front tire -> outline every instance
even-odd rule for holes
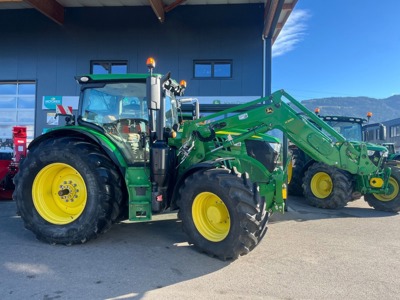
[[[239,175],[226,169],[209,169],[198,171],[187,177],[179,190],[178,203],[180,208],[179,215],[182,221],[183,229],[189,237],[189,242],[201,251],[224,260],[229,259],[235,259],[250,252],[260,241],[264,236],[269,215],[265,210],[265,202],[259,195],[257,185],[251,183],[245,174]]]
[[[303,186],[304,196],[308,204],[315,207],[330,209],[335,209],[344,207],[351,199],[353,190],[351,174],[340,170],[336,167],[327,165],[323,163],[315,163],[309,167],[305,174],[303,181]]]
[[[400,169],[395,166],[391,167],[392,172],[390,177],[388,186],[389,190],[388,194],[366,194],[364,197],[365,201],[373,208],[381,211],[394,212],[400,212],[400,196],[399,192],[400,188]]]
[[[16,188],[14,194],[15,201],[26,228],[32,231],[38,239],[53,244],[76,244],[83,243],[106,231],[116,219],[119,213],[119,205],[122,201],[121,180],[119,173],[112,161],[106,156],[98,146],[76,137],[66,137],[46,140],[31,149],[28,156],[23,162],[19,171],[15,177]]]

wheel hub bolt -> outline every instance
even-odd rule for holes
[[[68,189],[62,189],[58,191],[58,195],[60,196],[64,196],[69,194],[70,192],[70,190]]]

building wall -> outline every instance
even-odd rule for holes
[[[388,121],[382,122],[386,127],[387,131],[387,137],[386,142],[393,143],[395,143],[395,150],[400,153],[400,118],[396,118]]]
[[[42,96],[75,96],[79,94],[79,89],[74,79],[75,75],[90,73],[90,60],[128,60],[128,72],[147,72],[145,61],[148,56],[154,56],[157,62],[156,72],[163,73],[171,71],[174,79],[185,79],[188,83],[187,96],[243,96],[262,95],[263,43],[261,36],[263,25],[263,5],[257,4],[239,5],[180,6],[167,14],[165,23],[160,24],[150,7],[94,8],[66,8],[65,25],[61,27],[35,10],[0,10],[0,82],[9,81],[36,81],[35,136],[39,135],[46,126],[46,118],[48,111],[42,109]],[[232,79],[193,79],[193,60],[199,59],[232,59]],[[268,76],[266,83],[272,81]],[[268,63],[270,68],[270,57]]]
[[[366,141],[379,144],[384,143],[395,143],[395,150],[400,153],[400,118],[390,120],[380,123],[367,125],[365,126],[366,136]],[[379,132],[379,124],[385,128],[385,140],[380,139]]]

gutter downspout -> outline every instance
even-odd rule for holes
[[[265,85],[266,87],[265,81],[266,83],[266,41],[264,37],[264,35],[262,39],[263,47],[263,56],[262,60],[263,64],[263,74],[262,78],[263,82],[262,87],[262,97],[264,98],[266,96]]]

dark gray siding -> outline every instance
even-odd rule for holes
[[[146,72],[145,60],[149,56],[154,56],[157,62],[156,72],[161,73],[172,71],[173,79],[185,79],[188,83],[187,96],[235,96],[262,95],[263,43],[261,36],[263,25],[263,5],[251,4],[249,5],[229,5],[181,6],[168,13],[164,24],[159,23],[150,7],[112,8],[66,8],[65,25],[59,26],[35,10],[0,10],[0,81],[9,80],[35,80],[37,84],[36,135],[40,134],[45,124],[47,111],[42,111],[42,97],[46,95],[73,96],[80,93],[74,79],[75,75],[89,73],[91,60],[128,60],[128,72]],[[233,63],[233,78],[219,80],[193,79],[193,63],[194,59],[231,59]],[[268,89],[270,78],[265,79]],[[270,57],[269,62],[267,71],[270,67]]]
[[[367,132],[366,141],[379,144],[386,142],[395,144],[396,151],[399,152],[400,150],[400,118],[390,120],[380,123],[365,125],[364,130]],[[386,138],[384,140],[380,139],[378,132],[379,125],[385,127],[386,134]]]
[[[387,137],[386,142],[395,143],[395,147],[398,152],[400,151],[400,137],[399,133],[400,129],[400,118],[396,118],[398,119],[394,119],[383,122],[382,123],[386,126],[387,130]],[[396,127],[396,130],[394,130],[396,132],[396,136],[392,136],[393,133],[393,128],[391,127]]]

